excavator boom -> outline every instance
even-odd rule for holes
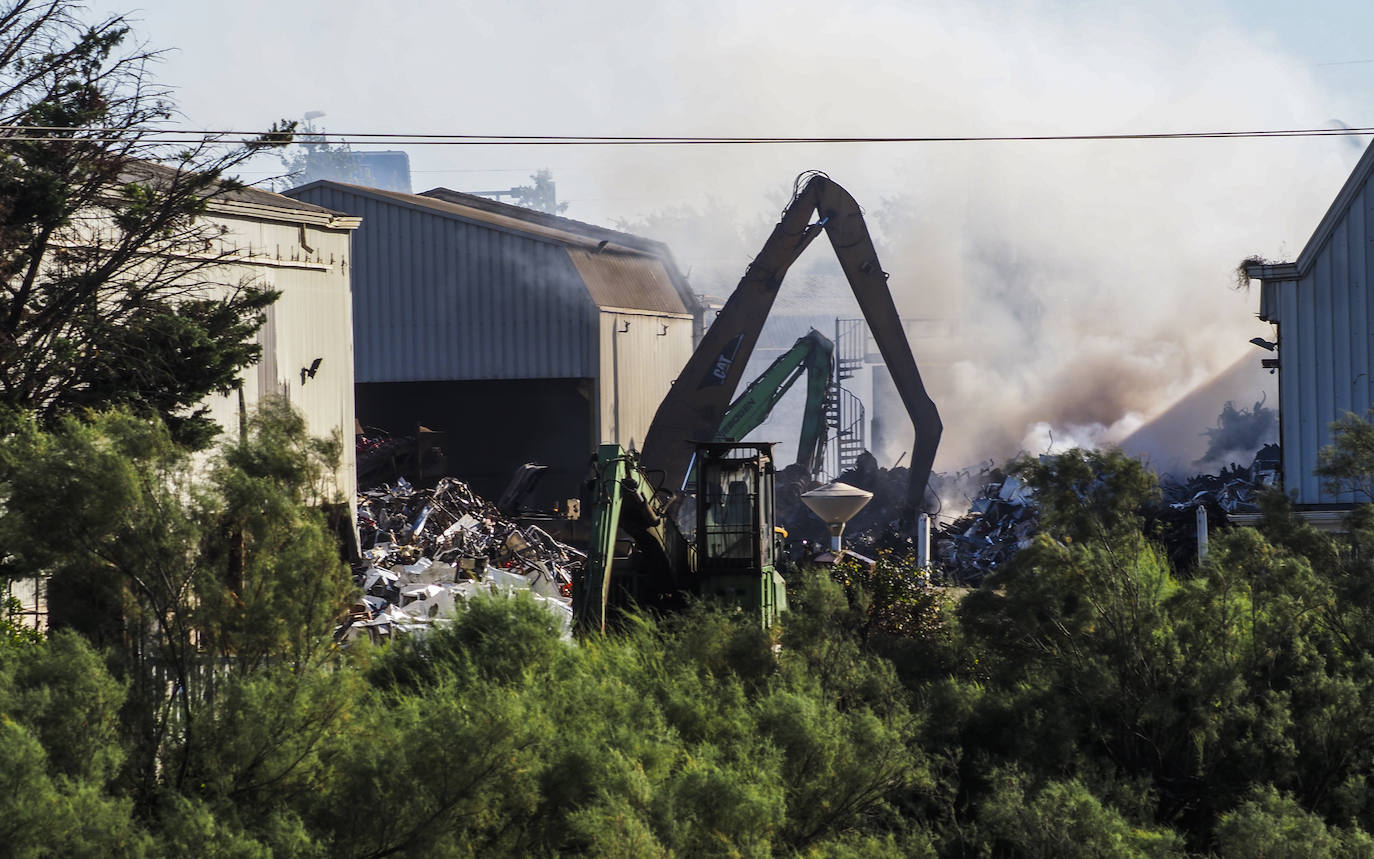
[[[799,176],[792,201],[662,402],[645,437],[642,459],[646,466],[666,473],[665,485],[680,489],[692,467],[693,441],[713,438],[729,405],[788,269],[823,230],[829,239],[916,431],[906,503],[909,513],[924,508],[924,495],[943,428],[936,408],[925,389],[872,242],[858,204],[846,190],[818,172]]]
[[[795,461],[813,475],[819,470],[824,447],[825,403],[833,367],[834,346],[830,339],[813,329],[795,342],[793,346],[777,358],[728,408],[714,439],[718,441],[739,441],[763,423],[771,412],[804,372],[807,376],[807,395],[796,457]]]

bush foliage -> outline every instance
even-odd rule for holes
[[[40,565],[91,596],[64,631],[0,639],[0,756],[11,790],[0,792],[0,834],[10,855],[458,856],[489,855],[1109,856],[1374,855],[1374,714],[1374,514],[1358,509],[1339,541],[1300,525],[1274,497],[1261,527],[1215,534],[1207,562],[1180,578],[1144,533],[1138,510],[1156,489],[1140,465],[1118,454],[1073,452],[1018,465],[1044,505],[1041,534],[983,587],[958,600],[921,588],[914,565],[886,555],[876,569],[792,570],[792,605],[779,634],[703,604],[669,617],[634,616],[616,634],[569,641],[533,600],[478,598],[427,636],[339,652],[329,633],[350,589],[316,505],[331,446],[310,441],[290,408],[271,403],[217,459],[195,467],[156,424],[118,413],[48,429],[14,418],[0,442],[2,569],[9,576]]]

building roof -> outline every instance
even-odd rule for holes
[[[337,215],[342,214],[317,205],[293,199],[284,195],[249,186],[228,191],[222,194],[219,199],[229,201],[247,203],[296,211]]]
[[[373,199],[501,231],[513,233],[565,247],[584,282],[593,301],[602,308],[682,315],[692,315],[696,301],[665,244],[638,236],[473,195],[437,188],[420,195],[389,191],[330,180],[321,180],[288,190],[287,195],[306,194],[315,189],[333,187]]]
[[[359,222],[352,216],[266,190],[245,185],[239,188],[219,189],[209,204],[211,209],[230,214],[241,214],[280,220],[297,221],[341,228],[356,228]],[[169,182],[181,172],[168,165],[145,160],[131,161],[121,172],[120,180],[126,182]]]
[[[648,255],[599,252],[582,248],[569,248],[568,252],[595,303],[603,309],[637,310],[664,314],[687,315],[690,311],[676,290],[662,261]]]
[[[501,202],[491,198],[455,191],[441,186],[424,192],[420,195],[454,204],[470,210],[478,210],[497,215],[503,215],[561,232],[582,235],[599,243],[603,241],[651,254],[671,258],[671,253],[666,244],[659,241],[549,213]]]

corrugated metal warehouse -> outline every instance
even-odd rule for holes
[[[397,434],[413,433],[417,425],[446,433],[447,469],[493,498],[520,464],[531,460],[550,466],[533,501],[545,505],[576,494],[597,442],[641,443],[660,400],[692,352],[697,325],[695,301],[665,246],[642,238],[445,189],[410,195],[321,180],[287,192],[290,197],[362,217],[353,242],[354,337],[357,417],[362,424]]]
[[[1358,500],[1353,494],[1330,492],[1314,473],[1320,449],[1331,442],[1329,425],[1350,411],[1362,416],[1370,409],[1374,375],[1371,359],[1374,355],[1374,304],[1368,293],[1374,278],[1374,192],[1368,187],[1374,168],[1374,147],[1367,150],[1295,262],[1247,264],[1247,275],[1261,281],[1259,318],[1277,325],[1280,435],[1284,489],[1301,505],[1310,507],[1350,505]]]

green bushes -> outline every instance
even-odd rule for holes
[[[1361,509],[1339,542],[1300,525],[1273,499],[1263,528],[1214,534],[1210,558],[1182,579],[1146,536],[1136,511],[1154,490],[1138,464],[1118,455],[1073,453],[1021,466],[1042,501],[1042,533],[984,587],[961,598],[921,589],[911,564],[886,556],[875,569],[796,572],[782,629],[767,632],[742,617],[698,605],[672,617],[631,617],[616,634],[566,641],[546,611],[529,598],[478,598],[424,638],[337,651],[329,631],[350,586],[312,502],[328,448],[307,440],[288,409],[270,408],[200,477],[154,425],[116,414],[46,430],[14,420],[0,442],[0,569],[12,575],[39,566],[91,586],[69,633],[0,637],[0,768],[14,789],[0,794],[0,838],[13,855],[440,856],[585,854],[619,856],[982,856],[1371,855],[1374,798],[1374,515]],[[41,526],[65,515],[68,531]]]

